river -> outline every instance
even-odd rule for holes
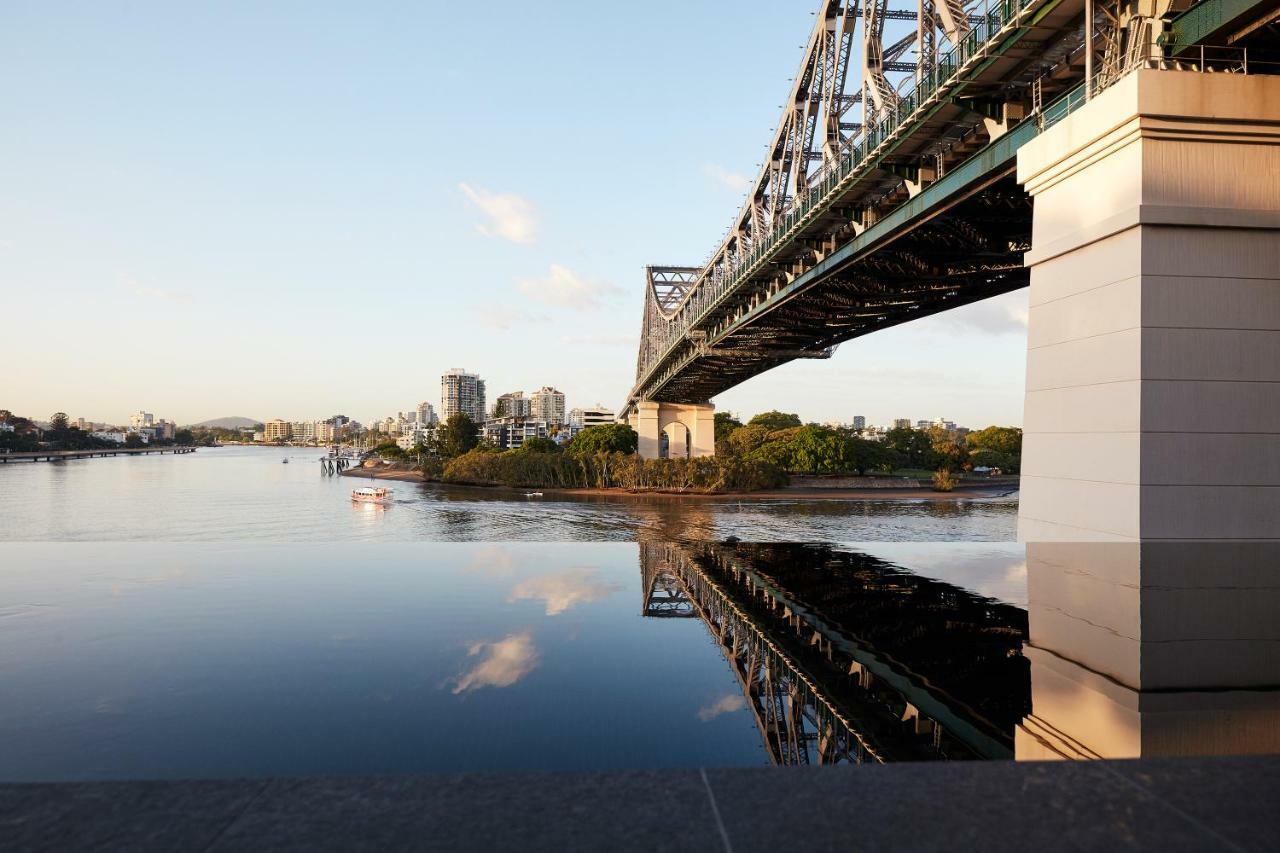
[[[317,461],[324,451],[293,448],[222,447],[179,456],[110,457],[53,463],[16,463],[0,466],[0,541],[253,541],[296,542],[380,541],[632,541],[644,533],[683,538],[722,539],[731,536],[750,541],[1013,541],[1016,528],[1017,496],[961,498],[950,500],[695,500],[669,497],[613,498],[566,496],[529,499],[516,490],[455,488],[403,482],[381,483],[395,489],[392,506],[354,505],[348,498],[358,479],[321,475]]]

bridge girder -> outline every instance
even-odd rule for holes
[[[915,0],[911,8],[890,8],[890,0],[823,0],[764,161],[726,237],[701,268],[681,268],[688,279],[665,291],[649,282],[635,385],[624,409],[641,399],[683,403],[704,402],[721,390],[789,359],[823,351],[848,338],[1025,285],[1019,262],[1029,242],[1029,206],[1019,187],[1005,183],[994,190],[974,176],[982,195],[961,214],[951,202],[859,258],[855,278],[881,280],[906,295],[910,279],[923,279],[941,285],[897,301],[867,306],[820,298],[840,288],[811,282],[815,270],[826,276],[848,272],[829,266],[831,257],[947,175],[973,160],[1052,97],[1078,84],[1084,70],[1083,0],[1010,0],[993,6],[977,0]],[[1150,21],[1137,14],[1138,0],[1098,0],[1098,63],[1123,68],[1151,41]],[[745,317],[759,324],[767,314],[784,318],[761,326],[779,341],[770,354],[766,336],[747,336],[740,327]],[[792,292],[800,281],[806,281],[804,296]],[[817,310],[805,311],[798,306],[811,301]],[[860,105],[861,122],[851,114]]]

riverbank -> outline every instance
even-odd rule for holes
[[[543,494],[628,500],[654,497],[712,501],[773,500],[835,501],[868,500],[884,501],[905,500],[951,501],[1006,497],[1018,492],[1017,481],[1002,480],[997,482],[971,481],[962,482],[951,492],[937,492],[922,486],[908,486],[848,488],[815,488],[811,486],[747,492],[704,493],[665,491],[632,491],[620,488],[599,489],[581,488],[539,488]],[[419,471],[387,468],[354,468],[341,472],[341,476],[396,481],[427,483],[444,487],[479,489],[495,493],[507,492],[524,495],[528,489],[498,485],[454,484],[426,480]]]

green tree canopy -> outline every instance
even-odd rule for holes
[[[522,452],[553,453],[560,451],[560,447],[551,439],[538,436],[528,438],[524,439],[519,449]]]
[[[124,444],[125,448],[140,448],[144,446],[144,442],[140,434],[136,432],[129,432],[126,436]]]
[[[758,414],[751,418],[747,425],[757,425],[766,427],[770,432],[791,427],[800,427],[802,423],[798,415],[794,413],[785,413],[774,410]]]
[[[50,418],[50,430],[55,433],[60,434],[67,430],[69,423],[68,416],[63,412],[55,412]]]
[[[744,425],[730,412],[727,411],[723,412],[716,412],[714,416],[714,425],[715,441],[718,443],[727,440],[732,433]]]
[[[765,444],[769,439],[771,430],[766,426],[758,424],[750,424],[734,431],[728,438],[728,446],[731,453],[735,455],[745,457]]]
[[[613,423],[589,426],[577,434],[568,445],[568,452],[576,456],[591,455],[601,452],[631,454],[636,452],[638,439],[636,432],[629,425]]]
[[[883,445],[899,454],[907,467],[930,469],[935,468],[936,457],[934,452],[932,436],[926,431],[906,427],[892,429],[886,432]]]
[[[475,422],[465,413],[458,413],[451,416],[440,430],[439,438],[437,444],[437,450],[443,458],[450,459],[460,456],[477,447],[480,443],[479,430]]]
[[[968,445],[971,450],[983,449],[1014,456],[1021,456],[1022,429],[1014,427],[989,426],[985,429],[970,433],[966,436]]]

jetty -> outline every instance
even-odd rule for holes
[[[70,450],[60,451],[48,450],[0,453],[0,463],[28,461],[35,462],[43,461],[51,462],[85,458],[126,455],[169,454],[181,454],[194,453],[197,448],[193,446],[168,446],[164,447],[121,448],[101,448],[82,450]]]

